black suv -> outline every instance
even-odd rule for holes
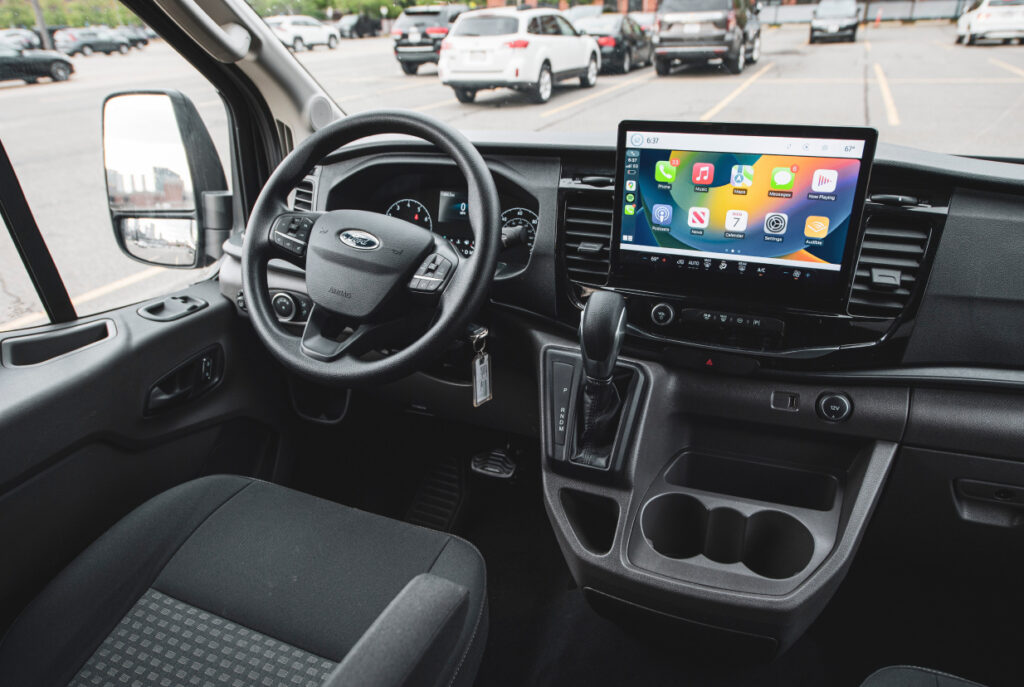
[[[761,25],[759,20],[760,4],[746,0],[663,0],[659,6],[654,38],[655,46],[655,64],[658,75],[667,75],[675,64],[701,62],[720,58],[730,72],[739,74],[747,64],[759,61],[761,50]]]
[[[392,28],[395,56],[405,73],[410,75],[415,74],[422,63],[438,63],[441,43],[448,34],[457,16],[469,8],[465,5],[431,5],[406,8],[395,22]]]

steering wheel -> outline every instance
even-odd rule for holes
[[[306,138],[275,169],[258,197],[248,222],[242,253],[242,283],[252,323],[263,344],[288,370],[320,383],[349,386],[384,383],[409,375],[437,357],[451,340],[461,333],[487,297],[500,249],[499,200],[492,176],[481,155],[461,133],[432,117],[407,111],[372,111],[339,119]],[[452,158],[466,179],[468,195],[468,220],[476,243],[472,257],[463,258],[444,238],[404,220],[366,211],[299,212],[288,209],[287,196],[313,166],[330,153],[355,140],[379,134],[405,134],[424,139]],[[268,262],[275,257],[304,268],[307,293],[313,304],[301,336],[287,332],[274,314],[267,281]],[[394,346],[401,347],[389,355],[363,360],[368,352]]]

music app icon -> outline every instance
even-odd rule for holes
[[[692,182],[697,185],[712,185],[714,177],[714,165],[709,163],[695,163],[692,172]]]

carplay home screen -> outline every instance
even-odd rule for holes
[[[856,159],[736,153],[717,153],[627,148],[620,246],[625,250],[695,251],[755,262],[791,261],[806,268],[840,270],[847,237],[861,162]]]

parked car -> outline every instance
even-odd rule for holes
[[[472,102],[479,90],[500,87],[510,88],[528,93],[534,102],[543,103],[550,99],[555,81],[578,78],[582,88],[595,86],[601,63],[600,49],[593,37],[578,32],[560,11],[549,9],[534,9],[519,11],[509,8],[479,10],[465,13],[460,16],[442,47],[439,73],[442,83],[452,86],[459,102]]]
[[[0,30],[0,39],[20,49],[32,49],[39,48],[41,44],[40,38],[35,32],[28,29],[18,28]]]
[[[66,81],[74,71],[71,61],[61,52],[30,49],[23,49],[8,41],[0,39],[0,81],[9,80],[22,80],[28,83],[35,83],[40,77],[47,77],[54,81]]]
[[[813,44],[820,40],[844,40],[855,41],[858,26],[861,18],[859,8],[854,0],[823,0],[814,8],[810,29],[809,42]]]
[[[132,47],[140,49],[148,44],[149,40],[145,29],[140,26],[119,26],[115,29],[124,36],[129,42]]]
[[[95,27],[62,29],[54,33],[54,41],[56,49],[70,56],[78,54],[85,56],[91,55],[95,52],[102,52],[108,55],[117,52],[125,55],[129,52],[131,45],[128,39],[121,34],[111,29],[103,27],[97,28]]]
[[[406,8],[394,23],[391,33],[394,39],[394,53],[405,74],[411,75],[416,73],[420,65],[427,63],[438,63],[442,42],[448,34],[458,16],[469,8],[465,5],[431,5]]]
[[[366,14],[350,14],[343,17],[334,25],[342,38],[361,38],[367,36],[375,36],[381,31],[381,20]]]
[[[634,20],[642,29],[646,33],[650,35],[654,33],[656,18],[656,13],[652,12],[631,12],[627,15]]]
[[[761,8],[747,0],[663,0],[658,9],[654,40],[655,46],[655,64],[658,75],[668,75],[674,65],[689,63],[705,63],[719,58],[731,73],[740,74],[748,62],[755,63],[759,60],[761,51],[761,26],[758,16]]]
[[[288,15],[286,16],[274,16],[266,18],[266,22],[275,33],[284,45],[297,52],[308,48],[311,49],[317,45],[324,45],[331,49],[335,49],[340,39],[338,30],[311,17],[302,15]]]
[[[578,30],[594,37],[601,50],[601,60],[602,70],[616,70],[622,73],[627,73],[635,66],[649,66],[653,60],[653,44],[650,38],[634,20],[623,14],[607,13],[578,20],[575,25]]]
[[[599,16],[604,12],[604,5],[590,4],[588,5],[576,5],[567,9],[563,12],[564,16],[575,26],[578,21],[584,19]]]
[[[974,45],[980,40],[1002,40],[1005,44],[1016,38],[1024,41],[1024,0],[975,0],[958,20],[956,42]]]

